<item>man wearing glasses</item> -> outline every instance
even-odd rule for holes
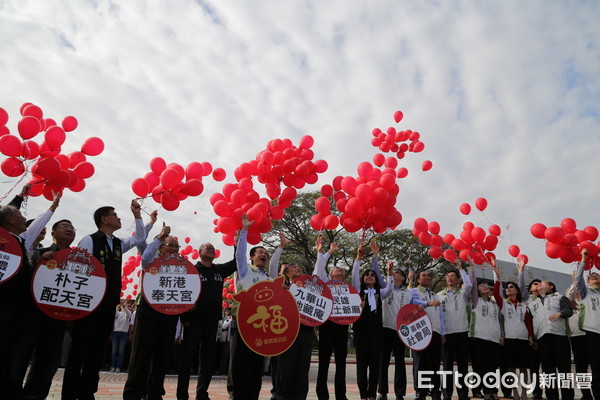
[[[97,309],[91,314],[79,320],[73,322],[71,330],[72,342],[64,374],[62,393],[62,400],[81,399],[94,399],[94,393],[98,390],[99,372],[102,366],[105,346],[113,327],[114,311],[120,301],[121,283],[122,255],[134,247],[146,241],[146,233],[141,216],[141,209],[137,201],[132,201],[130,208],[135,218],[135,234],[121,239],[114,237],[113,233],[121,228],[121,221],[113,207],[107,206],[101,207],[94,212],[94,222],[98,228],[97,232],[86,236],[79,242],[78,247],[84,249],[95,256],[104,267],[106,275],[106,291],[103,300]]]
[[[215,343],[219,322],[222,318],[222,296],[224,279],[236,271],[236,263],[235,258],[223,264],[214,264],[215,248],[211,243],[203,243],[199,249],[200,261],[196,264],[202,283],[202,289],[194,309],[181,315],[181,320],[184,327],[184,334],[182,354],[182,358],[179,369],[177,391],[177,399],[187,400],[191,366],[195,355],[199,353],[199,366],[196,393],[196,399],[201,400],[209,399],[207,391],[213,375],[215,363]]]

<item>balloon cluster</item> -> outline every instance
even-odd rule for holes
[[[233,300],[233,295],[235,294],[235,290],[234,279],[232,278],[225,278],[223,287],[222,292],[222,308],[224,309],[230,306]]]
[[[395,207],[397,195],[400,189],[396,181],[396,171],[392,168],[378,169],[368,162],[361,162],[357,168],[358,177],[354,178],[350,176],[343,177],[339,176],[334,179],[332,185],[324,185],[321,189],[322,196],[315,201],[315,208],[318,213],[312,216],[310,222],[312,227],[317,230],[328,229],[335,229],[339,222],[346,231],[355,232],[361,229],[372,229],[378,233],[382,233],[388,228],[395,229],[402,220],[402,215]],[[341,213],[339,218],[331,213],[331,198],[335,202],[336,209]]]
[[[389,127],[384,133],[379,127],[372,130],[373,138],[370,143],[384,153],[394,152],[396,155],[387,157],[379,152],[373,156],[372,162],[361,162],[357,167],[357,177],[348,176],[344,177],[340,176],[335,177],[331,185],[323,185],[321,189],[322,196],[317,199],[315,203],[316,214],[312,216],[310,222],[312,227],[317,230],[330,229],[336,229],[340,223],[347,232],[355,232],[361,229],[372,229],[377,233],[383,233],[387,228],[394,229],[402,222],[402,215],[396,208],[396,199],[400,189],[397,183],[396,178],[405,178],[408,174],[408,169],[404,167],[399,167],[399,160],[403,159],[407,152],[419,153],[423,151],[425,147],[419,132],[414,132],[410,130],[398,131],[393,127]],[[402,111],[395,111],[394,119],[397,124],[403,119]],[[431,169],[432,165],[431,161],[426,161],[421,168],[425,171]],[[339,218],[330,211],[334,203],[339,214]]]
[[[588,250],[588,260],[586,265],[586,269],[590,269],[594,266],[600,270],[600,242],[593,244],[598,238],[599,232],[597,228],[592,226],[587,226],[581,230],[577,229],[576,221],[571,218],[566,218],[561,221],[560,226],[548,227],[541,223],[536,223],[532,225],[530,230],[532,235],[537,238],[546,240],[546,255],[553,259],[559,259],[565,263],[570,263],[581,260],[581,252],[584,248]]]
[[[214,179],[218,181],[225,179],[225,171],[221,168],[217,168],[213,171],[212,165],[208,162],[192,162],[185,167],[176,163],[166,164],[165,160],[159,157],[155,157],[150,162],[150,167],[151,171],[145,174],[144,178],[138,178],[133,181],[131,186],[134,193],[140,198],[144,198],[149,195],[167,211],[175,211],[179,206],[181,201],[185,200],[189,196],[199,196],[204,190],[204,186],[202,180],[203,177],[212,174]]]
[[[393,127],[388,127],[385,133],[379,128],[372,129],[372,134],[374,137],[371,141],[372,145],[385,153],[396,153],[396,157],[390,157],[386,158],[383,154],[378,153],[373,158],[373,163],[380,168],[384,165],[389,168],[396,168],[399,160],[403,159],[407,152],[419,153],[425,149],[425,144],[420,140],[421,136],[419,132],[410,130],[398,131]],[[427,160],[422,163],[422,171],[427,171],[431,169],[433,165],[431,161]],[[394,114],[395,123],[399,123],[403,118],[403,113],[397,110]],[[401,168],[398,172],[398,178],[405,178],[408,172],[405,168]]]
[[[418,238],[420,243],[425,246],[430,246],[429,253],[432,258],[437,259],[443,257],[450,262],[454,262],[459,258],[467,263],[471,259],[477,266],[496,258],[493,252],[498,245],[501,228],[495,224],[490,224],[486,230],[470,221],[465,222],[462,230],[458,237],[450,233],[440,236],[440,225],[434,221],[428,223],[425,218],[417,218],[414,222],[413,235]],[[520,252],[519,246],[511,245],[508,249],[509,254],[514,257],[521,258],[527,263],[529,258]],[[475,202],[476,208],[482,212],[487,208],[487,200],[479,197]],[[471,206],[467,203],[463,203],[459,209],[463,214],[468,215],[471,211]],[[446,244],[449,248],[442,250],[442,244]]]
[[[0,152],[8,157],[0,165],[0,169],[6,176],[17,177],[32,172],[30,195],[35,196],[43,195],[51,201],[53,197],[52,192],[61,192],[67,187],[74,192],[81,192],[85,187],[85,179],[90,178],[95,172],[94,166],[88,161],[86,156],[98,156],[104,149],[104,142],[98,137],[87,138],[80,150],[66,154],[60,153],[67,138],[67,133],[75,130],[79,124],[74,116],[68,116],[63,119],[60,126],[52,118],[44,118],[42,109],[38,106],[31,103],[24,103],[20,109],[21,118],[17,125],[17,129],[20,137],[12,134],[6,124],[9,118],[8,113],[0,107]],[[40,144],[32,139],[43,132],[43,139]]]
[[[142,271],[141,264],[141,257],[139,254],[134,256],[130,256],[125,262],[122,268],[121,284],[121,293],[120,298],[133,299],[138,295],[139,283]]]
[[[313,162],[314,154],[311,148],[314,143],[313,137],[307,135],[301,138],[299,146],[295,147],[290,139],[275,139],[268,142],[265,150],[258,153],[256,159],[242,164],[233,171],[237,183],[229,183],[224,185],[221,193],[214,193],[210,198],[210,202],[218,218],[213,221],[215,225],[214,231],[222,234],[222,241],[229,246],[234,245],[234,233],[242,227],[241,216],[247,214],[249,220],[254,222],[249,229],[247,239],[250,244],[258,244],[261,240],[262,234],[271,230],[272,226],[271,220],[279,220],[284,217],[285,212],[297,195],[297,189],[303,188],[307,184],[313,184],[317,182],[319,174],[325,172],[329,165],[323,160],[317,160]],[[261,197],[254,187],[253,178],[264,185],[267,197]]]

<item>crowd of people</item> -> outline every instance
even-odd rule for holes
[[[144,296],[138,297],[137,306],[121,299],[122,255],[136,246],[142,257],[142,267],[150,265],[157,257],[178,253],[181,246],[166,224],[152,241],[147,238],[158,217],[153,212],[144,226],[140,205],[133,201],[130,208],[135,220],[135,234],[121,238],[113,236],[122,226],[114,207],[98,207],[93,216],[97,231],[83,237],[76,245],[98,258],[106,273],[106,292],[100,305],[91,314],[68,323],[48,316],[35,305],[31,291],[32,273],[41,260],[51,260],[57,251],[72,247],[77,232],[71,221],[61,216],[51,226],[52,245],[39,244],[61,201],[56,194],[48,210],[28,224],[19,209],[27,192],[27,188],[8,205],[0,207],[0,227],[14,236],[22,249],[22,263],[16,275],[0,284],[0,399],[45,399],[65,351],[67,355],[61,395],[63,400],[95,398],[109,340],[112,346],[110,372],[120,372],[128,360],[123,399],[161,399],[165,392],[163,380],[177,354],[177,399],[188,399],[191,370],[197,370],[196,399],[207,400],[215,368],[228,374],[227,388],[234,400],[259,399],[265,359],[246,345],[238,329],[236,303],[231,310],[222,310],[222,292],[225,279],[233,274],[237,291],[246,290],[258,282],[284,275],[286,285],[304,273],[300,264],[279,262],[289,240],[280,234],[280,245],[271,256],[263,246],[252,247],[247,256],[247,232],[252,223],[245,215],[236,241],[235,258],[223,264],[214,263],[216,249],[209,242],[200,245],[197,267],[203,289],[191,310],[179,315],[161,313],[149,305]],[[429,272],[409,273],[388,260],[385,278],[380,269],[379,246],[371,241],[371,265],[364,267],[365,250],[359,245],[350,280],[362,300],[362,312],[352,328],[356,360],[357,383],[361,399],[401,399],[408,393],[405,360],[407,349],[396,328],[396,317],[403,306],[414,303],[431,321],[431,342],[426,348],[413,352],[413,381],[417,399],[450,400],[455,390],[459,400],[469,400],[469,389],[465,379],[471,359],[472,370],[480,376],[495,372],[520,372],[524,377],[503,393],[516,400],[540,399],[544,385],[547,400],[574,400],[570,352],[574,355],[576,372],[585,376],[591,366],[591,379],[580,381],[583,400],[600,400],[600,280],[597,272],[590,272],[584,279],[584,268],[588,255],[585,249],[566,295],[558,294],[554,283],[535,279],[525,286],[526,265],[519,259],[518,282],[504,282],[494,260],[489,260],[495,275],[494,287],[477,280],[473,263],[467,273],[459,262],[445,274],[445,288],[435,294]],[[317,398],[330,399],[327,379],[332,352],[335,360],[334,393],[336,400],[345,400],[349,326],[327,321],[316,328],[301,325],[295,341],[285,352],[271,359],[274,399],[306,399],[309,389],[309,372],[315,332],[318,340]],[[346,281],[346,269],[333,265],[327,273],[327,265],[339,246],[331,242],[327,251],[322,236],[316,242],[317,259],[313,273],[323,281],[340,284]],[[471,396],[498,400],[500,385],[485,385],[471,389]],[[396,370],[391,391],[387,374],[393,352]],[[544,376],[555,376],[554,381],[540,382],[539,365]],[[531,397],[526,389],[532,380],[537,383]],[[66,331],[70,339],[67,350],[62,348]],[[130,339],[130,357],[126,361],[125,348]]]

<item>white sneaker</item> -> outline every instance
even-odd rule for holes
[[[116,368],[115,372],[118,373],[122,372],[121,371],[120,368]]]
[[[111,367],[109,371],[110,372],[115,372],[115,368],[113,367]]]

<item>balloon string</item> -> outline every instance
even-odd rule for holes
[[[1,197],[0,198],[0,202],[4,201],[15,188],[26,178],[27,174],[29,171],[28,167],[27,167],[24,172],[21,176],[5,194]],[[5,183],[9,183],[7,182],[2,182]]]

